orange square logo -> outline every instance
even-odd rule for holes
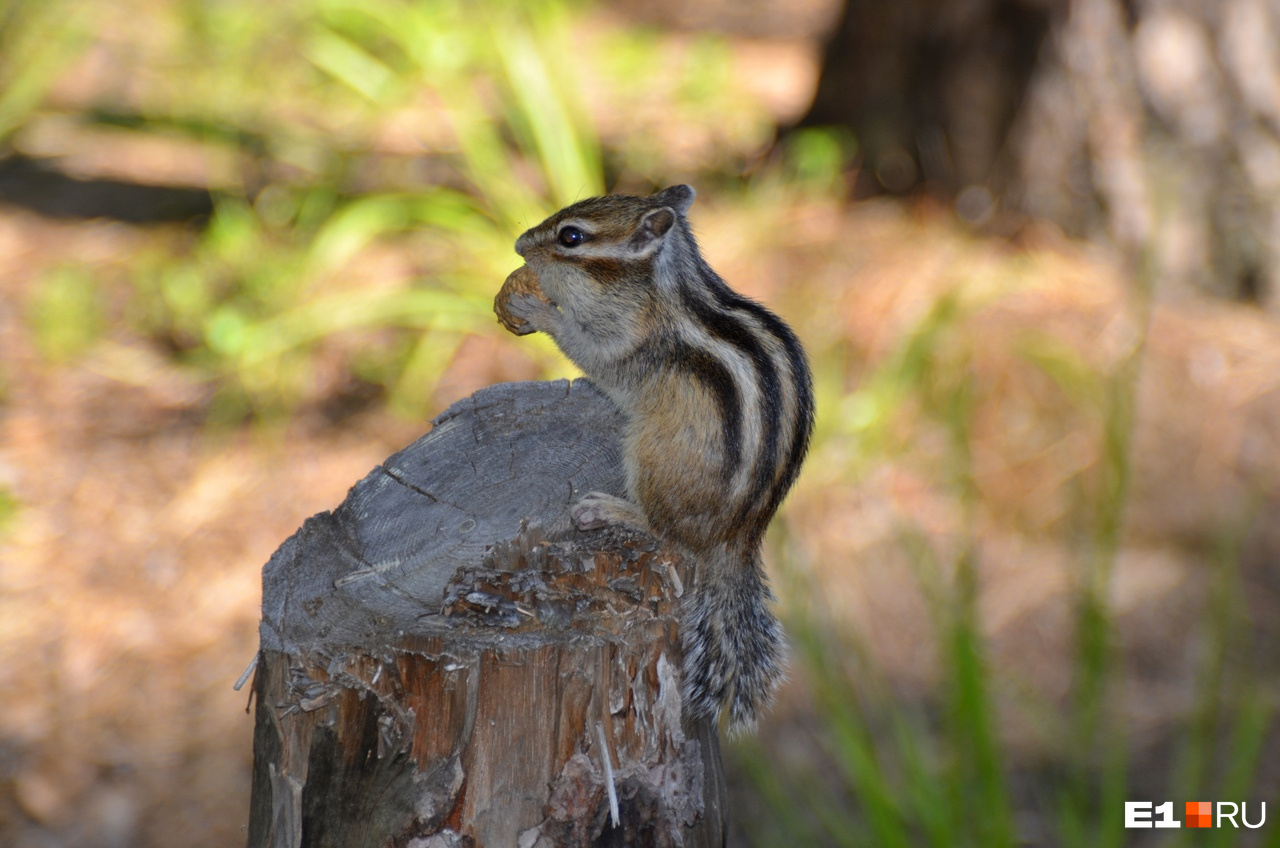
[[[1212,828],[1212,802],[1186,802],[1186,828]]]

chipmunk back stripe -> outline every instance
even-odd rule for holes
[[[698,296],[686,286],[682,286],[680,292],[683,304],[711,335],[741,351],[754,368],[759,382],[759,396],[762,400],[762,423],[764,445],[752,471],[753,486],[739,510],[738,519],[745,520],[760,500],[774,483],[773,471],[778,453],[782,415],[780,379],[774,361],[756,336],[746,324],[726,311],[718,309]],[[764,516],[763,523],[767,524],[768,516]]]
[[[671,361],[689,370],[715,398],[719,410],[724,448],[724,459],[721,472],[726,482],[730,481],[736,469],[740,466],[742,449],[740,410],[740,394],[732,373],[722,362],[704,350],[682,342],[674,342],[670,351]]]
[[[787,386],[794,394],[787,409],[792,430],[785,453],[786,459],[777,468],[777,474],[766,477],[752,494],[752,501],[768,495],[767,505],[758,514],[760,519],[758,529],[760,536],[797,476],[807,450],[813,423],[813,398],[810,372],[803,349],[793,332],[779,317],[758,303],[733,291],[703,260],[703,277],[716,301],[716,314],[731,314],[735,310],[748,314],[783,348],[788,369]],[[776,446],[772,444],[767,455],[770,461],[777,462]],[[784,404],[774,392],[775,405]],[[776,354],[771,353],[769,362],[772,368]],[[757,505],[748,501],[743,510]]]
[[[803,349],[795,337],[791,336],[787,346],[792,365],[792,373],[795,377],[797,420],[786,462],[778,478],[778,484],[771,495],[766,514],[771,516],[776,510],[799,474],[800,468],[807,453],[814,424],[814,404],[812,380]]]
[[[712,291],[721,307],[736,309],[752,314],[785,349],[795,392],[795,424],[785,461],[773,483],[767,507],[763,513],[765,524],[771,518],[797,476],[807,450],[813,424],[813,393],[810,372],[803,349],[792,331],[781,319],[761,305],[736,293],[717,278],[718,285],[712,287]]]

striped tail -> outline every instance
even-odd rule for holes
[[[771,610],[774,599],[757,553],[743,561],[722,546],[711,554],[721,562],[699,562],[696,589],[685,598],[681,634],[685,671],[683,689],[685,709],[695,718],[714,717],[728,705],[731,730],[748,730],[754,725],[759,712],[768,706],[785,675],[785,639],[781,624]]]

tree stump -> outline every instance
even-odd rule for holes
[[[456,404],[436,419],[432,431],[367,475],[336,510],[311,517],[266,564],[256,683],[254,770],[248,846],[537,847],[595,845],[721,846],[724,841],[724,785],[715,723],[681,720],[678,601],[692,574],[676,552],[645,536],[613,529],[582,533],[569,528],[568,506],[592,489],[623,495],[619,413],[592,385],[581,381],[497,385]]]

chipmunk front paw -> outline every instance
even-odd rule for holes
[[[555,308],[532,294],[516,293],[510,296],[505,305],[507,314],[515,319],[514,328],[508,327],[516,335],[524,335],[539,331],[546,332],[553,330],[558,313]]]

